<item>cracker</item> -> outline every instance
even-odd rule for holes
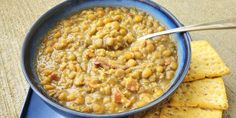
[[[182,107],[171,107],[165,106],[167,107],[162,108],[160,115],[160,118],[222,118],[222,110],[203,109],[199,108]]]
[[[192,55],[190,67],[189,71],[186,78],[185,77],[185,81],[191,81],[199,79],[217,77],[222,76],[228,74],[229,74],[230,70],[229,69],[225,64],[217,53],[206,40],[200,40],[198,41],[192,41],[191,46],[192,51]]]
[[[228,103],[225,88],[224,83],[222,78],[215,78],[213,79],[205,79],[191,82],[187,83],[183,83],[177,90],[175,94],[173,96],[170,101],[170,106],[177,106],[192,107],[196,107],[213,109],[217,109],[224,110],[228,108]]]

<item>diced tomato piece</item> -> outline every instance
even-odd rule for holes
[[[51,80],[59,81],[58,80],[60,79],[56,74],[52,73],[50,76]]]
[[[117,103],[121,103],[122,95],[119,89],[117,87],[114,92],[114,101]]]
[[[128,14],[129,16],[133,16],[133,14],[129,13]]]
[[[121,103],[121,94],[117,93],[116,92],[114,98],[115,96],[115,102],[117,103]]]
[[[94,64],[96,68],[102,67],[101,63],[97,61],[95,61]]]

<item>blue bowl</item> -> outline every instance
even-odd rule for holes
[[[52,27],[54,26],[56,22],[70,15],[75,12],[85,9],[98,6],[114,6],[135,7],[148,13],[152,15],[163,25],[170,29],[182,26],[182,24],[168,11],[164,8],[159,5],[158,4],[148,0],[69,0],[71,1],[66,1],[58,5],[51,9],[39,18],[34,24],[28,33],[25,39],[22,50],[22,69],[26,79],[35,93],[39,95],[41,99],[47,103],[51,107],[58,112],[66,116],[73,117],[91,117],[96,118],[107,117],[111,118],[112,117],[123,117],[146,110],[156,105],[161,105],[165,101],[167,101],[184,79],[189,68],[191,55],[190,42],[191,39],[189,33],[177,33],[173,35],[173,39],[174,39],[177,45],[178,55],[178,67],[175,76],[170,85],[169,89],[161,96],[152,102],[140,108],[124,112],[109,114],[98,114],[84,113],[69,109],[57,103],[56,100],[48,96],[39,83],[40,83],[39,79],[37,75],[34,67],[35,63],[36,52],[42,40],[43,35]]]

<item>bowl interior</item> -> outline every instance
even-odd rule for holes
[[[89,115],[84,113],[77,112],[66,108],[56,103],[56,101],[50,98],[44,91],[40,86],[38,77],[35,70],[35,63],[36,51],[42,40],[42,38],[49,29],[54,26],[56,22],[72,14],[81,10],[93,7],[100,6],[110,6],[117,7],[121,6],[126,7],[135,7],[150,14],[156,18],[161,24],[165,26],[170,29],[182,26],[169,12],[160,6],[155,3],[150,1],[136,0],[73,0],[67,1],[62,3],[50,10],[45,14],[37,21],[35,23],[27,35],[26,39],[23,46],[22,55],[22,63],[23,71],[25,75],[27,80],[31,86],[34,91],[45,101],[54,106],[68,112],[75,114],[80,114],[80,115],[96,117],[96,114]],[[169,89],[160,97],[154,101],[144,107],[126,112],[113,114],[114,116],[118,116],[127,115],[138,112],[151,107],[156,104],[162,101],[174,92],[174,91],[183,80],[189,67],[190,59],[191,55],[190,48],[190,43],[189,45],[190,39],[189,34],[185,33],[177,33],[172,35],[172,37],[177,44],[178,56],[178,67],[174,78]]]

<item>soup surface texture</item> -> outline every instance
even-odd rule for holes
[[[159,37],[154,40],[135,41],[137,38],[149,33],[159,32],[165,30],[165,27],[161,25],[154,17],[144,12],[134,8],[116,7],[98,7],[84,10],[83,10],[68,17],[60,21],[45,35],[37,53],[37,60],[35,66],[38,75],[42,85],[49,95],[55,99],[64,106],[81,112],[98,113],[109,113],[122,112],[141,107],[149,103],[163,94],[168,88],[178,66],[177,61],[177,57],[176,44],[167,35]]]

